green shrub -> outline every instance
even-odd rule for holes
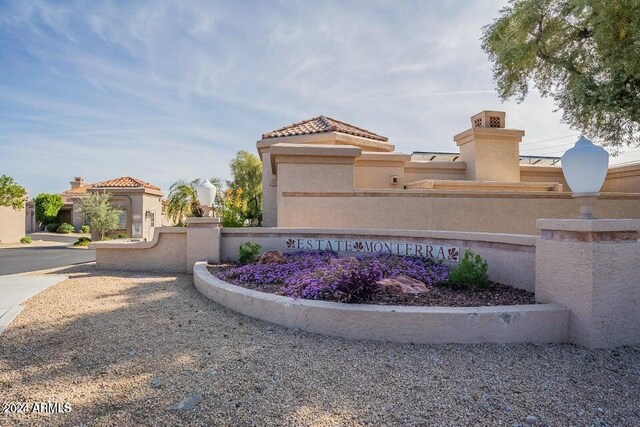
[[[240,245],[239,250],[239,260],[240,264],[246,264],[251,263],[257,261],[260,254],[261,246],[258,244],[250,242],[245,242]]]
[[[460,289],[475,290],[481,288],[485,288],[489,285],[488,274],[488,264],[481,256],[476,254],[470,250],[466,250],[460,263],[449,272],[448,282],[452,287]]]
[[[56,223],[49,223],[51,224],[47,224],[45,228],[47,232],[55,232],[60,225]]]
[[[87,237],[80,237],[77,242],[74,243],[74,246],[87,246],[91,243],[91,239]]]
[[[32,242],[32,238],[30,236],[26,236],[22,238],[21,237],[20,242],[23,244],[30,244]]]
[[[128,238],[128,235],[125,233],[118,233],[115,237],[115,239],[124,239]]]
[[[73,225],[66,223],[64,223],[60,225],[56,230],[57,233],[62,233],[66,234],[67,233],[71,233],[75,231],[75,229]]]
[[[81,228],[81,232],[84,233],[90,233],[90,227],[87,225],[83,225]]]

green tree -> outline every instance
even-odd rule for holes
[[[34,199],[35,205],[36,220],[44,225],[55,222],[59,211],[63,205],[63,202],[61,196],[57,194],[41,193]]]
[[[218,177],[213,176],[209,180],[216,188],[216,195],[214,205],[215,210],[217,215],[221,215],[220,214],[224,208],[225,188],[223,179]]]
[[[11,207],[16,210],[20,210],[24,206],[26,199],[26,189],[15,182],[13,178],[3,175],[0,178],[0,206]]]
[[[175,224],[179,226],[184,226],[184,221],[186,217],[198,216],[202,216],[203,213],[197,198],[197,186],[201,183],[201,179],[199,178],[192,181],[180,180],[171,185],[168,198],[167,213],[168,218]]]
[[[233,179],[228,184],[230,189],[236,191],[240,188],[244,205],[243,210],[243,218],[260,225],[262,218],[262,162],[257,156],[246,151],[241,150],[237,153],[235,158],[231,161],[230,166]]]
[[[101,240],[104,240],[106,233],[117,228],[119,224],[119,218],[123,211],[115,208],[110,203],[111,193],[89,193],[81,202],[79,206],[79,211],[85,218],[91,229],[101,234]]]
[[[571,125],[615,150],[625,146],[640,146],[640,41],[640,2],[636,0],[512,0],[510,4],[500,12],[500,16],[484,28],[483,47],[494,64],[494,77],[499,95],[504,100],[515,96],[520,103],[525,98],[532,82],[542,95],[552,97],[563,112],[563,119]]]

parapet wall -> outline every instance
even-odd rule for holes
[[[349,192],[337,191],[280,192],[278,203],[278,226],[283,227],[404,229],[409,230],[442,230],[537,235],[536,220],[540,218],[571,218],[579,216],[578,208],[570,193],[562,192],[520,192],[429,190],[387,190],[371,191],[358,190]],[[604,193],[596,203],[595,214],[603,218],[640,218],[640,194],[614,193]]]

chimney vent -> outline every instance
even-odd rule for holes
[[[495,128],[505,128],[505,112],[499,111],[494,111],[484,110],[471,117],[472,127]]]

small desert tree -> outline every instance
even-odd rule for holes
[[[55,222],[59,211],[64,204],[60,195],[57,194],[41,193],[34,199],[35,205],[36,220],[44,225]]]
[[[21,209],[24,205],[26,197],[26,192],[25,188],[17,184],[14,179],[3,174],[0,178],[0,206],[11,207],[16,210]]]
[[[110,203],[111,193],[90,193],[81,203],[79,209],[82,215],[84,215],[90,228],[101,234],[101,240],[104,240],[106,233],[117,228],[119,224],[119,217],[123,210],[114,208]]]

